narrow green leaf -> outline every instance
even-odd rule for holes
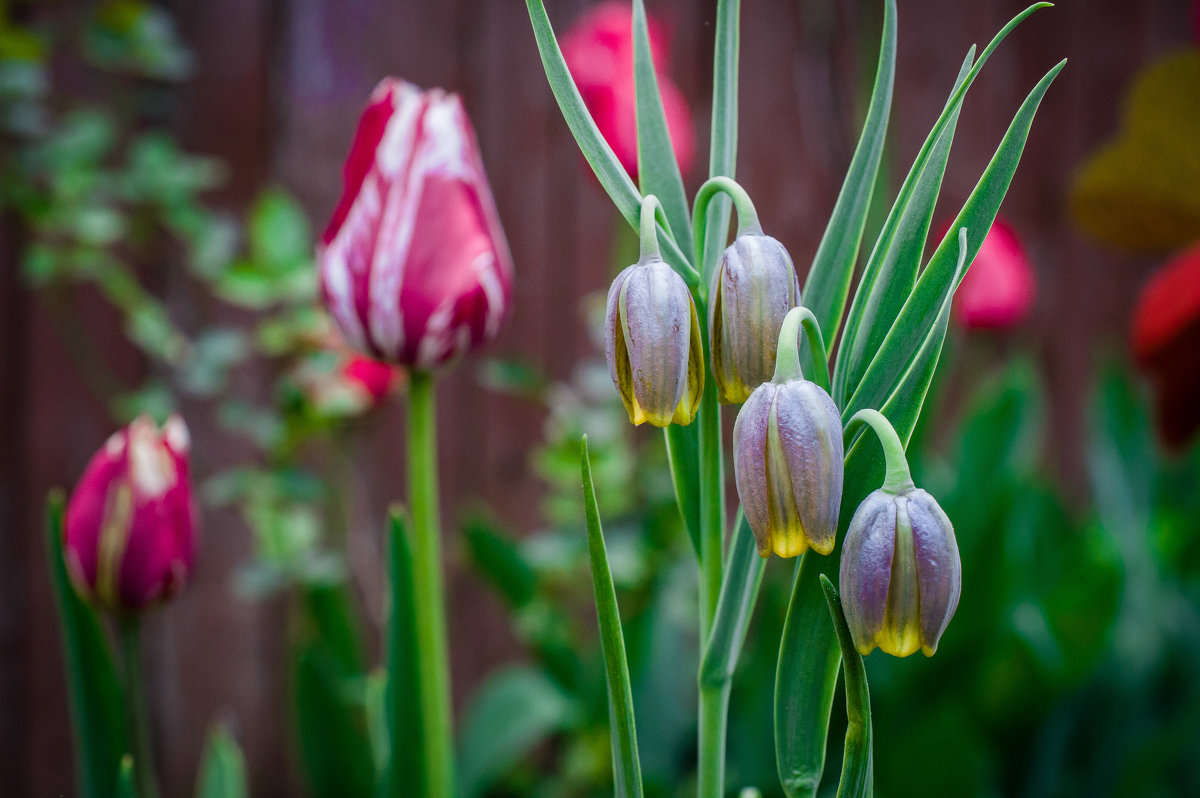
[[[964,227],[968,229],[967,269],[977,253],[993,222],[1018,165],[1036,110],[1049,86],[1064,65],[1065,60],[1050,70],[1028,95],[1015,116],[987,168],[929,262],[866,371],[861,382],[843,410],[846,419],[859,409],[878,406],[893,391],[922,344],[948,292],[953,291],[962,275],[955,279],[954,272],[958,258],[957,231]]]
[[[687,242],[691,240],[691,223],[688,202],[663,107],[651,50],[646,14],[643,0],[634,0],[633,7],[632,33],[634,52],[634,69],[639,183],[643,195],[653,194],[659,199],[673,234],[677,240]]]
[[[358,676],[366,671],[366,660],[362,635],[352,597],[345,583],[306,585],[302,595],[306,630],[310,639],[318,640],[336,656],[339,666],[348,674]]]
[[[638,230],[642,197],[594,122],[571,76],[556,39],[542,0],[526,0],[535,37],[548,82],[562,114],[582,153],[618,210],[634,230]],[[682,274],[692,263],[669,232],[659,224],[659,242],[664,260]]]
[[[376,789],[376,774],[370,740],[366,707],[361,693],[363,673],[346,673],[334,648],[319,640],[298,643],[294,653],[292,681],[296,736],[305,774],[313,795],[318,798],[370,798]]]
[[[389,559],[390,593],[394,603],[390,606],[386,624],[386,651],[388,679],[386,687],[385,710],[390,756],[386,777],[387,795],[396,798],[414,794],[425,781],[423,773],[424,753],[418,720],[420,716],[419,679],[417,667],[416,616],[418,610],[414,600],[413,559],[405,512],[394,506],[389,513]]]
[[[865,122],[842,187],[801,293],[803,303],[813,311],[823,332],[831,343],[836,339],[862,238],[884,146],[894,83],[896,50],[896,17],[895,0],[885,0],[882,37],[876,76]],[[805,363],[807,373],[812,364]]]
[[[716,14],[709,177],[721,176],[734,177],[736,169],[738,118],[738,104],[739,28],[740,0],[718,0]],[[709,205],[703,253],[694,253],[700,265],[704,287],[708,286],[728,233],[731,200],[722,193]]]
[[[581,443],[581,470],[587,522],[589,552],[609,700],[610,728],[614,769],[615,795],[621,798],[642,798],[642,784],[631,689],[623,632],[596,500],[587,448],[587,440],[585,435]]]
[[[470,798],[485,794],[496,779],[510,770],[539,743],[568,724],[575,712],[571,699],[541,672],[527,667],[516,667],[493,674],[474,696],[465,713],[459,749],[459,797]]]
[[[765,567],[766,559],[758,555],[755,538],[743,514],[739,508],[733,539],[728,557],[727,575],[722,585],[710,639],[701,663],[700,682],[702,686],[718,687],[730,683],[749,627]]]
[[[698,424],[683,426],[672,424],[664,429],[664,439],[678,507],[687,533],[697,557],[701,556],[699,528],[700,528],[698,454],[699,445],[698,434]]]
[[[482,517],[475,517],[468,521],[464,530],[470,556],[477,569],[489,580],[512,607],[519,608],[525,606],[536,597],[536,576],[532,568],[522,555],[517,545]]]
[[[856,386],[869,362],[869,355],[876,351],[915,284],[926,240],[952,144],[961,103],[951,109],[952,99],[965,80],[972,66],[976,48],[972,45],[961,67],[946,107],[950,114],[948,123],[933,147],[923,146],[904,181],[865,267],[847,317],[834,377],[835,401],[843,402]]]
[[[873,793],[873,739],[868,681],[862,658],[856,650],[844,614],[838,593],[829,579],[823,575],[820,580],[832,622],[836,632],[845,669],[846,697],[848,726],[845,738],[844,757],[837,798],[869,798]]]
[[[239,746],[227,729],[219,725],[210,732],[203,756],[196,789],[196,798],[247,798],[248,794],[246,779],[244,758]]]
[[[118,778],[115,790],[115,794],[117,798],[138,798],[134,776],[133,759],[130,754],[125,754],[121,759],[119,767]]]
[[[63,641],[63,655],[71,714],[77,778],[77,793],[82,798],[106,798],[113,795],[118,783],[122,758],[129,751],[123,695],[107,640],[93,609],[79,597],[70,581],[64,556],[64,499],[61,492],[55,491],[49,495],[47,503],[47,557]]]

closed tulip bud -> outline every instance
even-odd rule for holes
[[[902,658],[919,650],[931,657],[958,604],[961,590],[961,563],[951,521],[930,494],[916,487],[896,494],[884,488],[871,493],[858,508],[848,528],[840,565],[840,584],[849,627],[857,649],[865,656],[877,646],[885,652]]]
[[[658,257],[652,257],[626,268],[616,278],[609,289],[606,306],[605,331],[606,356],[611,375],[633,424],[648,422],[659,427],[690,424],[695,417],[703,386],[703,356],[698,317],[695,305],[685,283],[674,270]]]
[[[345,191],[318,249],[322,294],[326,305],[348,343],[371,357],[424,370],[433,369],[494,338],[510,305],[513,267],[472,129],[458,96],[437,90],[424,92],[411,84],[389,78],[378,85],[361,119],[345,168]]]
[[[772,237],[757,233],[739,234],[723,254],[710,288],[709,315],[712,371],[717,384],[720,402],[729,404],[745,402],[755,388],[771,379],[775,364],[778,338],[784,316],[800,302],[800,286],[791,260],[782,244]]]
[[[91,459],[69,501],[65,521],[65,551],[68,569],[76,589],[85,597],[113,610],[137,610],[155,602],[168,600],[182,588],[192,570],[196,554],[197,522],[189,476],[189,435],[182,418],[173,415],[160,430],[149,417],[142,416],[112,436]]]
[[[829,393],[800,375],[796,345],[802,307],[788,312],[780,332],[775,378],[756,387],[738,413],[733,432],[733,461],[738,495],[762,556],[795,557],[811,548],[821,554],[829,554],[834,548],[843,484],[843,445],[841,417]]]

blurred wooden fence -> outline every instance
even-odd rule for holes
[[[515,0],[211,0],[201,3],[173,0],[173,12],[199,63],[198,75],[175,97],[173,128],[190,150],[219,156],[230,164],[230,183],[217,200],[239,211],[265,183],[280,184],[299,196],[317,227],[326,219],[340,191],[340,168],[360,106],[377,80],[388,73],[461,92],[474,121],[517,266],[515,312],[493,352],[521,357],[561,379],[590,347],[580,325],[579,298],[607,285],[613,212],[579,157],[544,82],[524,6]],[[1004,211],[1022,233],[1038,269],[1040,289],[1035,318],[1014,337],[1031,348],[1052,390],[1053,460],[1069,484],[1082,470],[1083,396],[1099,344],[1119,350],[1133,292],[1150,264],[1107,254],[1073,232],[1065,213],[1068,180],[1083,156],[1116,130],[1120,92],[1146,57],[1187,40],[1188,0],[1065,0],[1024,25],[997,53],[967,100],[944,189],[946,218],[971,188],[1028,88],[1059,58],[1072,59],[1044,103]],[[50,486],[70,486],[111,428],[103,410],[88,400],[37,300],[21,284],[14,265],[22,232],[5,223],[0,244],[0,757],[0,794],[56,797],[74,792],[60,647],[44,565],[41,506]],[[871,77],[878,23],[877,0],[747,0],[743,3],[739,175],[754,197],[767,230],[788,245],[801,270],[815,249],[856,135],[855,97]],[[169,795],[189,795],[206,725],[222,715],[231,719],[251,765],[256,797],[301,794],[287,726],[282,600],[252,604],[231,594],[231,574],[249,552],[248,533],[235,517],[207,516],[201,571],[183,599],[151,622],[149,669],[161,767]],[[537,524],[538,485],[526,457],[541,432],[541,413],[522,401],[483,393],[465,368],[444,381],[439,397],[448,548],[457,550],[454,521],[467,501],[483,499],[508,525],[525,530]],[[900,48],[888,167],[898,181],[944,101],[967,46],[984,41],[1026,3],[1022,0],[900,2]],[[500,609],[454,564],[450,583],[455,690],[458,707],[487,670],[518,653]],[[714,1],[661,0],[648,5],[674,28],[672,70],[691,106],[705,153]],[[402,425],[398,408],[386,413],[361,449],[370,460],[368,492],[377,508],[402,495]],[[121,369],[135,376],[141,367],[108,313],[89,306],[81,310]],[[213,423],[203,413],[191,420],[199,458],[220,460]],[[562,30],[588,3],[548,2],[552,19]],[[367,556],[364,594],[375,602],[379,578]],[[373,552],[375,529],[363,530],[364,552]],[[692,191],[703,177],[702,165],[687,180]]]

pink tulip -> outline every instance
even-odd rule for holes
[[[956,321],[965,328],[1003,330],[1019,324],[1031,310],[1036,295],[1036,281],[1033,268],[1013,227],[1003,219],[997,217],[955,295],[953,310]]]
[[[390,364],[360,356],[351,356],[342,367],[342,377],[363,393],[368,400],[368,404],[373,405],[383,400],[391,390],[400,374],[400,370]]]
[[[596,6],[582,16],[562,39],[561,48],[571,74],[597,126],[632,179],[637,179],[637,143],[632,34],[632,11],[629,3],[610,0]],[[652,55],[668,128],[681,172],[688,174],[696,151],[690,111],[682,95],[666,73],[665,66],[669,61],[666,32],[662,24],[650,17],[648,24]]]
[[[1139,368],[1149,376],[1155,388],[1155,409],[1160,434],[1169,445],[1183,446],[1200,430],[1200,244],[1195,244],[1158,269],[1143,288],[1134,310],[1131,339],[1133,354]]]
[[[494,339],[511,303],[513,266],[471,126],[458,96],[435,89],[426,92],[409,83],[387,77],[376,88],[362,116],[344,169],[345,191],[318,248],[322,293],[327,307],[347,342],[370,357],[425,370],[433,369]]]
[[[86,597],[114,610],[137,610],[155,602],[168,600],[182,588],[193,568],[197,542],[196,513],[188,473],[189,435],[182,418],[173,415],[160,430],[150,418],[143,415],[110,437],[90,461],[68,503],[65,525],[65,548],[68,570],[77,590]]]

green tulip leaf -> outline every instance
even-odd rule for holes
[[[78,795],[82,798],[106,798],[113,795],[119,779],[122,758],[128,750],[123,693],[115,669],[110,649],[95,612],[76,592],[68,575],[64,553],[64,505],[62,493],[54,492],[49,495],[47,510],[47,556],[63,642],[63,656],[67,679],[67,691],[72,720]]]
[[[210,732],[203,756],[195,794],[197,798],[247,798],[248,792],[243,754],[236,741],[226,728],[219,725]]]
[[[587,449],[587,440],[585,435],[581,444],[581,470],[587,522],[589,552],[609,701],[610,730],[614,773],[614,792],[620,798],[641,798],[643,792],[630,679],[622,626],[595,495]]]

